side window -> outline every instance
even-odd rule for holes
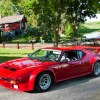
[[[77,50],[76,52],[76,50],[73,50],[69,51],[65,51],[61,59],[61,61],[65,61],[63,60],[67,61],[65,60],[69,61],[73,61],[78,60]]]
[[[65,51],[61,58],[61,61],[67,61],[65,60],[69,61],[73,61],[80,60],[85,56],[85,53],[83,51],[79,50],[72,50],[70,51]]]
[[[77,51],[78,59],[79,60],[81,60],[85,55],[86,54],[82,51]]]
[[[64,61],[66,62],[71,60],[68,58],[68,53],[66,52],[65,51],[61,58],[61,62],[65,62]]]
[[[68,51],[68,57],[70,60],[71,61],[79,60],[78,59],[77,51],[75,50],[70,50],[72,51]]]

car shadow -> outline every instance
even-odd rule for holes
[[[50,91],[54,91],[63,89],[76,86],[76,85],[80,85],[86,83],[87,81],[88,83],[90,79],[91,80],[95,78],[96,77],[89,76],[91,75],[87,75],[85,76],[79,77],[67,80],[61,82],[55,83],[52,87]]]
[[[80,77],[67,80],[55,83],[53,85],[49,91],[46,92],[49,92],[60,90],[67,88],[77,86],[75,85],[80,85],[90,81],[91,80],[97,77],[93,77],[89,75],[84,76]],[[26,92],[29,93],[43,93],[43,92],[39,92],[35,90],[35,91]],[[44,92],[44,93],[45,93],[45,92]]]

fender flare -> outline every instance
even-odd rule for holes
[[[99,61],[100,63],[100,58],[98,57],[93,57],[90,61],[90,65],[92,66],[92,70],[93,72],[93,67],[95,63]]]
[[[38,68],[38,69],[32,72],[30,76],[28,86],[29,90],[34,90],[35,88],[36,80],[39,74],[43,72],[46,72],[47,71],[52,73],[54,77],[54,82],[56,80],[55,76],[55,72],[54,74],[53,70],[49,69]]]

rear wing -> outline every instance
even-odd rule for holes
[[[100,53],[100,47],[88,46],[72,46],[72,48],[83,49],[89,50],[96,53]]]

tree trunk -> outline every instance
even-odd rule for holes
[[[58,46],[59,42],[58,44],[59,40],[59,35],[58,31],[56,31],[54,37],[54,47],[58,47]]]
[[[55,34],[55,42],[54,46],[57,47],[58,47],[58,46],[59,42],[58,44],[59,40],[59,34],[61,22],[61,18],[62,10],[63,4],[62,6],[63,2],[62,4],[63,0],[60,0],[58,4],[59,4],[58,10],[57,23],[58,23],[57,28]]]

